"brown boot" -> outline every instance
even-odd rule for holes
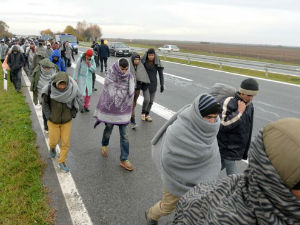
[[[120,166],[129,171],[133,171],[133,169],[134,169],[132,164],[131,164],[129,160],[125,160],[120,162]]]

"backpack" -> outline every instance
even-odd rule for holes
[[[220,83],[216,83],[210,88],[209,93],[209,94],[213,96],[216,100],[216,101],[220,103],[225,98],[234,96],[237,90],[233,87],[227,84]]]

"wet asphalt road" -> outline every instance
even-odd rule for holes
[[[100,152],[102,133],[105,125],[99,125],[95,130],[93,126],[95,121],[92,116],[103,86],[97,82],[95,87],[99,90],[93,93],[91,101],[91,112],[78,115],[72,124],[71,144],[68,159],[68,164],[79,192],[94,224],[129,225],[136,225],[145,224],[144,212],[161,198],[162,188],[160,177],[151,158],[151,148],[150,141],[156,132],[166,120],[156,114],[152,113],[153,123],[141,122],[138,116],[142,110],[139,104],[136,109],[138,128],[134,130],[129,129],[130,154],[129,158],[136,169],[132,172],[127,172],[119,166],[120,149],[118,127],[114,128],[109,147],[109,158],[103,158]],[[165,93],[157,93],[155,102],[175,112],[185,105],[191,103],[196,96],[207,91],[210,86],[217,82],[227,83],[237,88],[244,77],[175,64],[164,62],[166,73],[190,79],[186,80],[169,75],[165,75]],[[255,117],[253,136],[267,123],[284,117],[300,117],[299,87],[259,80],[260,88],[259,95],[254,99]],[[58,213],[57,224],[66,224],[64,217],[69,217],[67,214]],[[241,162],[238,165],[240,172],[246,168],[247,163]],[[52,192],[52,196],[62,195],[57,187]],[[160,220],[160,224],[165,224],[173,215]],[[64,200],[56,200],[60,202],[59,209],[64,209]],[[110,65],[117,60],[110,56],[108,63]],[[73,69],[69,67],[68,74],[73,75]],[[53,179],[52,183],[47,181],[51,187],[57,181]],[[104,76],[97,67],[97,75]],[[43,140],[39,139],[40,145],[44,145]],[[224,172],[220,175],[224,177]]]

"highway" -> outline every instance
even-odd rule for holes
[[[169,52],[156,50],[158,54],[164,57],[171,57],[175,58],[188,60],[189,59],[192,61],[196,61],[209,63],[216,64],[220,65],[220,63],[224,66],[229,66],[239,68],[256,70],[266,72],[266,65],[269,72],[283,74],[295,76],[300,76],[300,66],[287,65],[274,63],[269,63],[258,61],[254,61],[238,59],[233,58],[219,57],[203,55],[193,54],[189,53],[175,52]],[[148,49],[142,48],[137,48],[133,47],[132,50],[139,52],[144,52]]]
[[[101,141],[104,126],[100,125],[96,129],[92,128],[94,124],[93,112],[98,102],[99,95],[103,87],[102,82],[105,75],[97,69],[98,76],[96,86],[99,90],[93,93],[91,101],[91,112],[83,114],[79,113],[72,125],[71,144],[67,162],[79,193],[94,225],[106,224],[117,225],[138,225],[145,224],[144,211],[161,199],[162,187],[160,177],[151,158],[151,147],[150,142],[152,138],[169,116],[168,112],[175,112],[185,105],[191,103],[197,95],[207,92],[214,83],[226,83],[238,88],[240,83],[246,77],[221,72],[162,61],[165,67],[165,92],[156,94],[155,102],[157,103],[156,112],[151,114],[153,123],[143,122],[138,117],[141,111],[140,104],[136,109],[138,128],[134,130],[129,129],[130,154],[129,158],[135,167],[133,172],[126,171],[119,166],[119,158],[120,152],[118,127],[114,128],[109,147],[109,158],[103,158],[100,153]],[[299,86],[259,79],[260,90],[258,96],[254,98],[255,113],[253,138],[261,128],[269,122],[285,117],[295,117],[300,118]],[[48,165],[46,183],[51,188],[50,198],[55,199],[54,205],[57,209],[57,224],[66,225],[70,223],[66,202],[63,197],[51,165]],[[45,140],[38,136],[38,145],[46,148]],[[241,172],[246,168],[247,164],[241,161],[238,165]],[[172,219],[172,215],[161,220],[159,224],[163,224]],[[110,57],[108,61],[109,65],[115,62],[118,58]],[[33,125],[38,134],[42,132],[38,124]],[[68,73],[73,76],[73,68],[68,68]],[[33,121],[38,120],[33,114]],[[50,159],[46,159],[46,163],[50,163]],[[80,48],[81,52],[87,48]],[[45,148],[44,158],[47,153]],[[223,171],[221,176],[225,176]]]

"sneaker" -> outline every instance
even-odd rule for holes
[[[158,221],[154,220],[149,217],[149,215],[148,211],[145,211],[145,216],[147,224],[148,225],[158,225]]]
[[[136,123],[132,122],[131,121],[130,126],[133,130],[134,129],[138,126]]]
[[[145,114],[141,114],[141,119],[142,121],[146,121],[146,115]]]
[[[79,112],[84,113],[86,111],[83,109]]]
[[[65,172],[69,172],[70,170],[66,165],[64,161],[63,163],[59,163],[59,166],[61,170]]]
[[[107,146],[102,146],[101,149],[101,153],[103,157],[108,157],[108,151]]]
[[[145,119],[146,121],[151,122],[152,122],[152,119],[148,114]]]
[[[56,156],[56,149],[55,148],[51,148],[50,151],[50,156],[51,158],[55,158]]]
[[[44,131],[47,135],[49,133],[48,128],[44,128]]]
[[[85,112],[89,112],[91,111],[87,108],[84,108]]]
[[[133,169],[134,169],[132,164],[131,164],[129,160],[125,160],[120,162],[120,166],[129,171],[133,171]]]
[[[93,88],[93,91],[97,91],[97,89],[95,88]]]

